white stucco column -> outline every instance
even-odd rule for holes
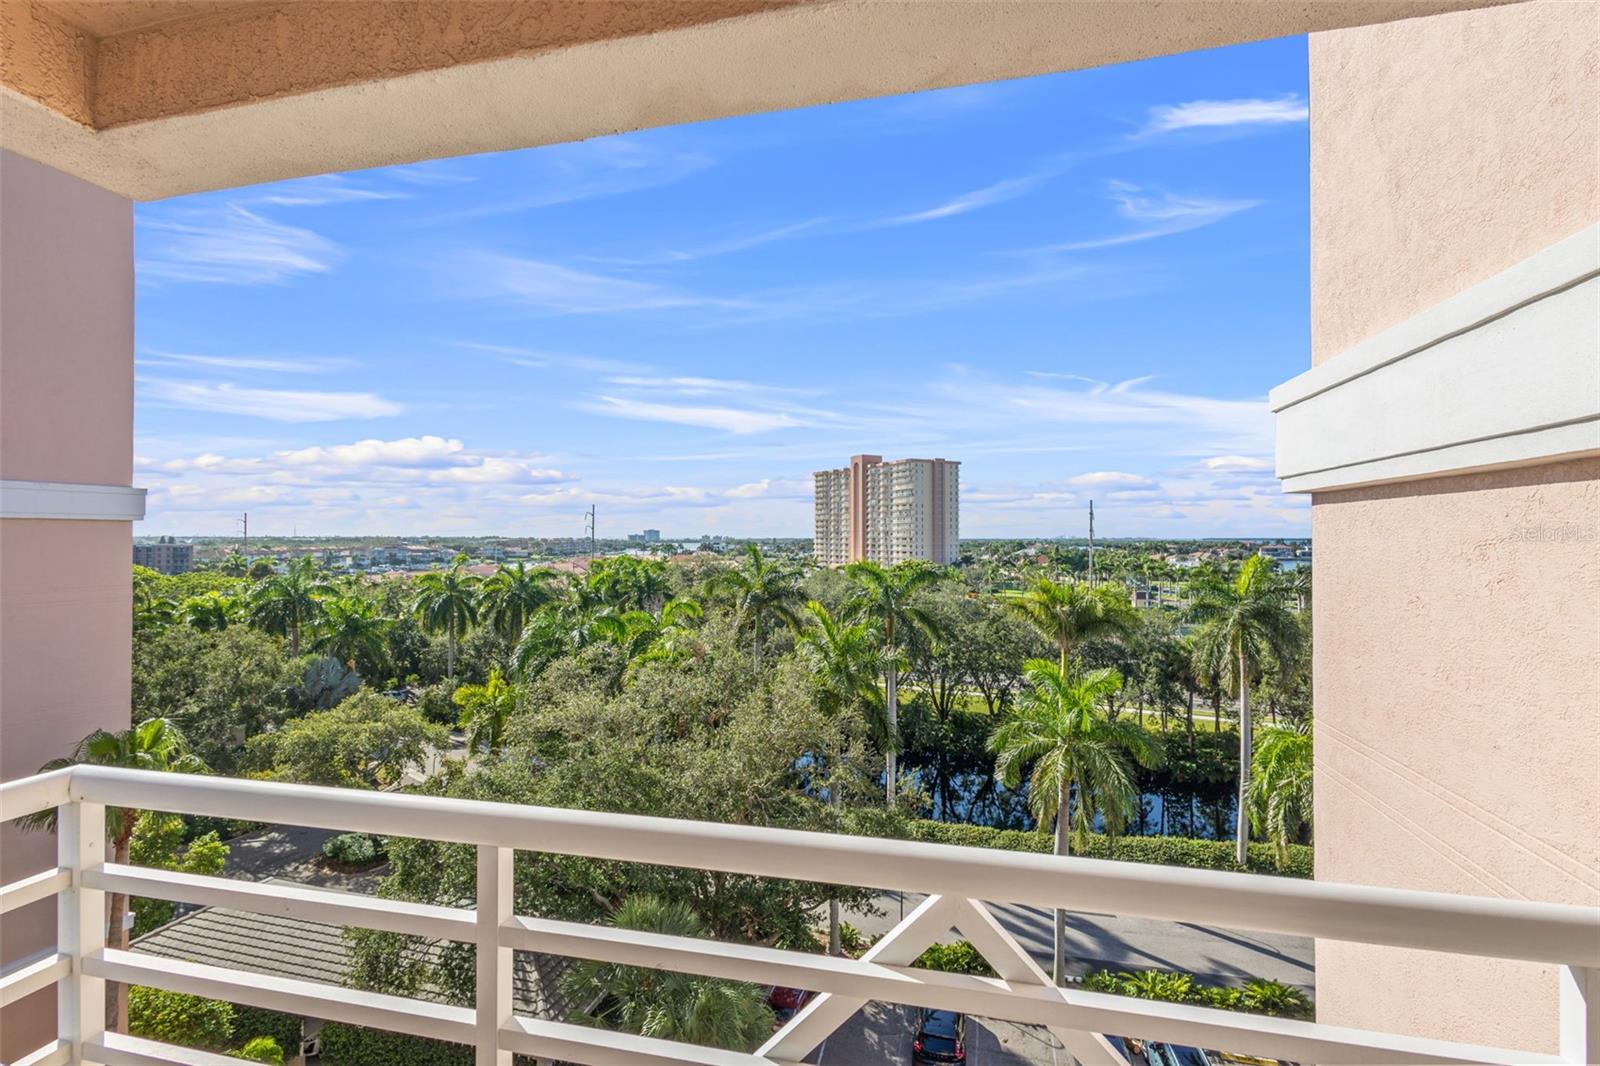
[[[121,729],[129,722],[131,598],[131,519],[143,513],[142,495],[132,488],[133,324],[132,204],[127,199],[8,151],[0,151],[0,779],[25,776],[96,728]],[[0,1018],[0,1061],[10,1061],[47,1041],[55,1029],[52,989],[16,1004]],[[54,904],[47,900],[5,916],[0,941],[6,963],[53,942]],[[0,825],[0,882],[9,882],[54,864],[55,843],[44,835],[24,835]]]

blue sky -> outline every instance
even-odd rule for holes
[[[243,509],[260,533],[577,535],[592,502],[604,536],[656,526],[669,534],[810,535],[810,473],[861,452],[962,460],[962,529],[967,536],[1079,535],[1090,497],[1105,536],[1305,535],[1310,510],[1273,480],[1267,390],[1308,366],[1308,204],[1305,39],[1294,38],[1087,71],[633,133],[572,144],[326,176],[180,198],[137,207],[137,482],[152,489],[142,533],[229,534]]]

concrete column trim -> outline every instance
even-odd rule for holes
[[[146,489],[123,486],[13,480],[0,480],[0,519],[36,519],[127,521],[143,520],[145,514]]]
[[[1277,421],[1277,473],[1286,492],[1320,491],[1600,454],[1600,224],[1574,234],[1501,273],[1373,337],[1271,391],[1271,405]]]

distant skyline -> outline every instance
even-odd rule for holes
[[[666,535],[810,535],[811,473],[862,453],[961,460],[963,536],[1080,536],[1091,496],[1103,537],[1308,536],[1308,501],[1281,493],[1273,476],[1268,389],[1309,366],[1306,43],[1294,38],[1057,75],[633,133],[573,144],[310,178],[137,205],[136,483],[151,488],[148,515],[135,534],[229,535],[245,509],[256,533],[577,536],[592,502],[607,537],[657,527]]]

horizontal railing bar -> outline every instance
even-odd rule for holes
[[[23,906],[55,895],[71,886],[71,871],[62,867],[55,867],[0,887],[0,915]]]
[[[819,990],[853,998],[948,1010],[1021,1023],[1187,1043],[1249,1054],[1323,1063],[1507,1063],[1560,1062],[1514,1049],[1490,1048],[1193,1007],[1172,1014],[1151,1010],[1149,1001],[1037,985],[1011,984],[991,978],[872,963],[868,961],[518,916],[502,927],[502,943],[520,949],[755,983]]]
[[[573,1024],[515,1016],[501,1032],[499,1046],[514,1053],[538,1058],[580,1063],[595,1063],[607,1066],[773,1066],[774,1060],[752,1054],[640,1036]]]
[[[70,801],[69,786],[74,766],[0,783],[0,822],[6,822],[60,806]]]
[[[114,1032],[105,1032],[100,1038],[86,1043],[86,1058],[119,1066],[229,1066],[249,1061],[231,1056],[174,1045]]]
[[[72,973],[72,957],[51,947],[16,961],[0,975],[0,1007],[4,1007],[53,985]]]
[[[474,1015],[468,1008],[259,973],[248,972],[107,948],[84,959],[84,971],[90,976],[234,1002],[270,1010],[466,1044],[474,1041]]]
[[[389,899],[340,890],[263,883],[108,863],[85,871],[84,884],[90,888],[205,906],[214,906],[336,925],[354,926],[439,939],[470,941],[475,935],[474,911]]]
[[[69,1041],[58,1039],[51,1043],[42,1046],[14,1061],[10,1066],[64,1066],[71,1061],[72,1047]]]
[[[588,811],[87,766],[74,768],[70,794],[96,803],[566,854],[585,857],[810,881],[908,891],[1127,915],[1501,958],[1600,967],[1600,908],[1479,897],[882,839]]]

